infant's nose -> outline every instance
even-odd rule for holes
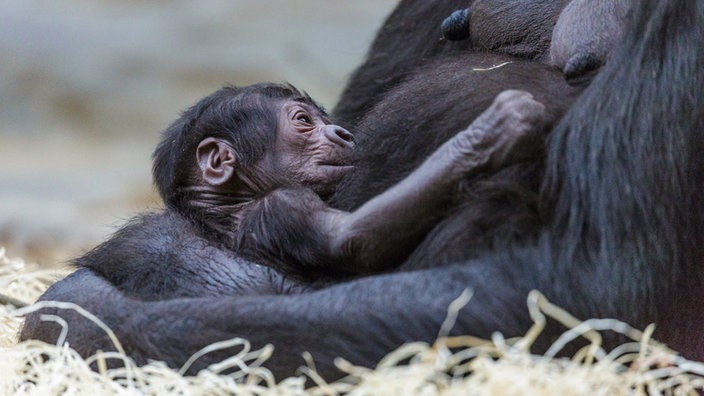
[[[335,125],[327,125],[325,129],[324,133],[329,140],[338,145],[346,147],[353,147],[355,143],[354,140],[354,136],[350,132],[343,128],[339,126]]]

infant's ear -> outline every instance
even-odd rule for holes
[[[196,159],[204,181],[209,184],[216,186],[225,184],[232,178],[235,172],[236,158],[234,149],[227,140],[209,137],[203,140],[198,146],[196,152]]]

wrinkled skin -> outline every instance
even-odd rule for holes
[[[279,127],[275,149],[277,163],[276,168],[286,174],[286,178],[293,184],[299,184],[310,188],[317,194],[321,196],[329,196],[340,181],[353,167],[349,164],[350,151],[354,146],[354,138],[349,132],[334,124],[316,108],[300,102],[292,101],[283,105],[279,122]]]

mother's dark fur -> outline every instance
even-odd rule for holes
[[[58,292],[45,297],[80,303],[110,324],[131,356],[142,362],[151,357],[178,366],[207,343],[232,337],[247,337],[256,348],[272,342],[277,348],[268,366],[278,375],[289,375],[301,364],[300,353],[310,350],[322,375],[334,376],[333,358],[340,355],[355,363],[371,366],[388,351],[410,340],[433,341],[444,318],[449,303],[468,287],[475,291],[471,303],[460,312],[453,332],[488,337],[496,330],[510,337],[524,333],[531,324],[525,309],[526,294],[536,288],[580,318],[612,316],[641,327],[654,321],[658,326],[656,337],[693,358],[704,359],[703,313],[700,306],[703,297],[704,217],[700,196],[704,188],[704,50],[699,41],[704,35],[704,3],[699,1],[643,0],[612,58],[551,134],[548,146],[545,178],[540,187],[538,225],[534,239],[525,239],[504,249],[486,252],[474,259],[436,268],[370,277],[305,294],[278,296],[211,297],[147,302],[129,299],[108,283],[84,269],[63,281],[74,286],[72,292]],[[67,338],[84,353],[110,345],[99,329],[72,314],[66,314],[72,329]],[[222,350],[199,359],[194,367],[199,368],[230,355],[233,350]],[[456,226],[453,232],[438,231],[437,240],[453,238],[462,228]],[[433,145],[433,135],[415,135],[407,140],[428,139]],[[37,327],[36,316],[29,319],[28,328]],[[382,133],[368,138],[386,142]],[[422,119],[424,108],[417,108],[416,116]]]

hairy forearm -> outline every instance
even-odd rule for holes
[[[497,97],[493,104],[465,130],[460,132],[434,152],[424,163],[406,178],[385,192],[369,201],[354,212],[339,215],[332,237],[332,251],[338,254],[347,269],[362,272],[374,271],[397,265],[407,256],[432,226],[441,218],[458,180],[467,175],[482,170],[496,168],[511,161],[510,154],[515,144],[529,132],[540,126],[544,108],[526,92],[508,91]]]
[[[380,195],[373,198],[355,211],[345,215],[336,234],[335,251],[342,253],[344,261],[351,270],[365,272],[379,270],[396,265],[408,255],[419,240],[442,216],[447,206],[452,191],[461,177],[473,171],[483,168],[487,161],[487,156],[473,149],[473,145],[458,142],[457,136],[444,144],[419,167],[407,177]]]

